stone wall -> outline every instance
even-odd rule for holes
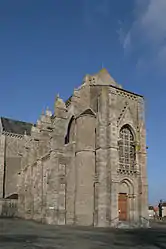
[[[15,193],[17,193],[17,189],[18,175],[20,173],[21,167],[21,155],[23,151],[24,143],[24,141],[23,136],[15,135],[10,134],[5,136],[6,142],[6,162],[5,169],[6,167],[5,177],[5,197],[7,197]]]
[[[23,136],[14,134],[10,134],[3,131],[0,135],[0,198],[4,197],[5,198],[13,194],[17,193],[17,187],[18,175],[20,171],[21,167],[21,159],[20,154],[22,153],[24,145],[24,141]]]
[[[94,199],[94,189],[95,167],[95,140],[96,118],[93,113],[89,111],[85,111],[84,113],[79,116],[76,120],[77,127],[76,142],[75,158],[76,168],[76,183],[75,181],[76,187],[76,200],[75,207],[76,211],[75,215],[76,220],[76,224],[85,225],[93,225]]]

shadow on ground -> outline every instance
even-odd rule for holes
[[[118,230],[117,229],[89,228],[85,227],[53,226],[48,225],[40,224],[33,222],[16,219],[0,219],[0,248],[7,249],[20,249],[24,248],[29,249],[71,249],[97,249],[104,248],[108,249],[133,248],[146,248],[153,249],[157,248],[166,249],[166,224],[163,225],[159,224],[153,224],[151,229],[146,229],[128,230],[124,229]]]

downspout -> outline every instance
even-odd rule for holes
[[[75,136],[74,141],[75,139],[74,150],[74,169],[75,179],[74,194],[74,218],[73,222],[75,226],[77,222],[76,212],[76,208],[77,194],[77,170],[76,159],[77,151],[76,153],[77,143],[77,122],[75,118],[74,122],[75,126],[74,130],[75,128]]]
[[[3,198],[5,198],[5,190],[6,176],[6,150],[7,146],[5,145],[7,145],[6,140],[6,135],[3,136],[5,136],[4,147],[4,166],[3,181]]]
[[[93,226],[96,226],[97,224],[97,218],[96,215],[97,217],[96,203],[97,205],[96,200],[98,197],[96,195],[96,187],[97,183],[96,181],[97,175],[96,160],[96,127],[95,129],[95,174],[93,186],[94,190],[94,191],[93,195],[94,193],[93,199],[94,197],[94,201],[93,216]]]

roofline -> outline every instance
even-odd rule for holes
[[[74,94],[70,95],[71,96],[67,98],[69,99],[65,100],[65,104],[67,104],[68,100],[69,102],[73,96],[73,95]]]
[[[130,91],[126,90],[122,88],[116,87],[117,86],[108,85],[116,89],[129,93],[140,97],[144,98],[144,96]]]
[[[104,86],[111,87],[115,89],[120,90],[127,93],[140,97],[144,99],[145,99],[143,95],[132,92],[119,87],[111,85],[107,85],[101,84],[102,85],[96,84],[98,85],[89,85],[92,86]],[[73,96],[72,94],[65,102],[66,105],[68,101],[69,103],[70,101]]]
[[[97,84],[95,85],[89,85],[92,86],[104,86],[111,87],[118,90],[123,91],[127,93],[129,93],[136,96],[142,97],[144,100],[144,96],[130,91],[124,89],[116,86],[110,85],[109,85],[99,84],[101,85]]]
[[[0,116],[0,120],[1,118],[4,119],[2,118],[7,119],[13,121],[24,123],[31,125],[35,125],[32,123],[24,121],[11,118],[2,116]]]

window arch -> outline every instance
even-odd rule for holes
[[[135,150],[134,137],[130,127],[127,125],[126,125],[121,128],[120,133],[119,152],[119,165],[120,169],[125,170],[133,170],[135,166],[135,162],[136,156]]]
[[[65,137],[65,144],[67,144],[72,141],[74,141],[74,125],[75,127],[74,123],[75,119],[74,121],[74,115],[70,120],[69,125],[68,123],[67,133]]]

